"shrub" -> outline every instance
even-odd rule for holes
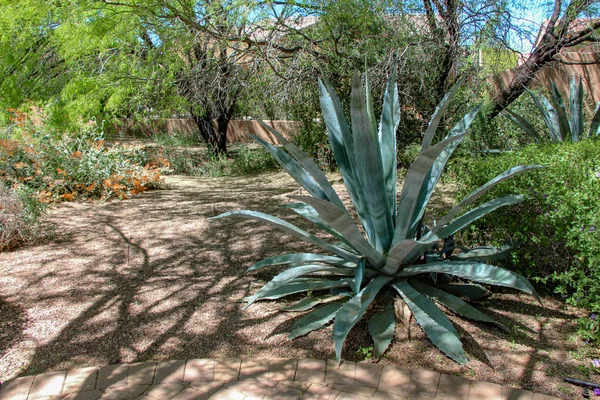
[[[44,204],[37,201],[37,198],[31,190],[24,187],[18,189],[12,190],[5,186],[0,184],[0,252],[10,250],[30,241],[34,239],[40,231],[39,219],[45,208]]]
[[[526,192],[530,200],[498,214],[479,220],[469,234],[479,241],[493,240],[497,245],[509,240],[516,245],[513,255],[507,262],[508,267],[547,283],[558,293],[566,297],[569,303],[585,308],[595,313],[600,313],[600,215],[600,142],[596,140],[585,140],[575,143],[531,145],[521,150],[495,156],[461,159],[452,166],[458,176],[459,194],[469,193],[508,166],[523,162],[545,165],[546,169],[533,174],[529,174],[499,185],[492,195],[498,196],[515,191]]]
[[[268,149],[284,168],[311,196],[293,196],[297,203],[285,205],[335,237],[338,243],[329,243],[286,221],[263,213],[245,210],[228,212],[213,218],[234,216],[259,220],[273,225],[333,254],[298,253],[275,256],[253,264],[251,271],[281,264],[289,266],[248,299],[248,306],[257,300],[274,299],[297,293],[314,293],[286,309],[294,311],[312,310],[294,323],[290,337],[295,338],[321,328],[333,319],[333,338],[338,361],[348,333],[364,315],[370,315],[369,332],[374,341],[375,357],[383,355],[393,338],[395,330],[395,298],[402,299],[408,306],[428,338],[447,356],[461,364],[468,362],[457,332],[437,303],[467,318],[492,323],[505,328],[457,296],[479,298],[488,291],[478,283],[506,286],[536,295],[528,281],[521,276],[485,263],[499,253],[491,248],[468,249],[454,256],[453,234],[492,210],[522,201],[522,196],[510,195],[491,200],[464,214],[465,209],[499,182],[536,166],[510,168],[469,195],[432,228],[423,227],[425,210],[448,159],[464,137],[479,108],[472,110],[439,143],[431,144],[436,130],[452,96],[448,94],[436,110],[424,137],[421,151],[407,172],[397,203],[396,132],[400,117],[398,91],[392,73],[385,93],[380,125],[375,122],[368,81],[364,92],[359,75],[353,79],[351,99],[351,129],[338,98],[328,83],[320,84],[323,116],[337,163],[365,233],[365,238],[323,172],[307,155],[277,132],[263,124],[283,144],[284,150],[255,137],[256,141]],[[469,282],[461,285],[451,282],[457,278]]]

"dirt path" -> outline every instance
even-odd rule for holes
[[[258,289],[260,280],[269,279],[271,272],[245,276],[245,269],[254,262],[271,255],[307,250],[304,244],[274,229],[251,221],[235,219],[210,222],[206,218],[228,210],[246,208],[281,215],[293,215],[278,207],[291,194],[298,193],[297,185],[282,173],[246,178],[196,178],[168,177],[168,189],[149,192],[129,200],[90,204],[77,203],[60,205],[50,213],[49,219],[56,227],[56,236],[47,242],[0,255],[0,380],[48,371],[115,363],[203,357],[257,357],[334,358],[330,327],[291,342],[286,338],[296,315],[278,312],[278,303],[262,302],[245,311],[239,300]],[[409,331],[398,327],[398,338],[382,362],[431,369],[568,397],[566,386],[560,383],[564,375],[580,376],[576,366],[582,363],[569,355],[580,346],[569,339],[574,334],[577,312],[547,298],[543,309],[526,296],[505,293],[496,295],[488,303],[488,313],[511,327],[512,336],[482,324],[473,325],[455,318],[472,362],[466,367],[457,366],[432,347],[415,325]],[[345,358],[357,360],[370,344],[362,325],[349,338]]]

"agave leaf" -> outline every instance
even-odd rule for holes
[[[334,298],[331,296],[318,296],[314,297],[310,296],[306,297],[299,301],[287,306],[281,307],[282,312],[283,311],[296,312],[300,312],[309,310],[322,303],[327,302]]]
[[[464,77],[461,77],[456,83],[444,97],[436,108],[432,116],[427,129],[424,135],[422,147],[422,151],[423,151],[430,147],[434,137],[436,131],[443,116],[453,97],[460,86],[463,83]]]
[[[467,359],[456,331],[454,327],[442,310],[441,310],[428,298],[417,291],[405,280],[395,280],[392,284],[406,303],[413,314],[417,322],[434,345],[450,358],[460,364],[467,364]]]
[[[367,115],[369,119],[370,125],[371,123],[372,132],[375,132],[377,127],[373,104],[371,93],[371,88],[369,76],[367,72],[366,64],[365,66],[365,85],[366,107]]]
[[[367,258],[371,264],[376,268],[382,267],[385,263],[385,257],[375,249],[366,241],[350,216],[332,203],[318,199],[314,197],[304,196],[292,196],[292,198],[308,204],[314,208],[322,219],[336,231],[340,233],[350,245]]]
[[[597,105],[591,122],[589,131],[588,136],[596,136],[600,134],[600,101]]]
[[[342,305],[341,303],[331,303],[323,306],[297,320],[294,324],[294,326],[289,336],[289,339],[294,339],[315,330],[319,329],[332,320],[336,315]]]
[[[502,114],[518,126],[529,136],[537,142],[540,142],[541,138],[536,130],[526,119],[507,108],[503,109],[507,114]]]
[[[342,306],[336,315],[334,323],[333,334],[333,338],[336,349],[336,355],[338,362],[341,358],[341,353],[343,344],[349,332],[365,313],[369,306],[383,286],[390,282],[392,278],[387,276],[379,275],[372,280],[355,296]]]
[[[584,121],[583,110],[583,88],[581,79],[573,75],[570,80],[570,126],[573,143],[574,142],[578,141],[583,134],[583,125]]]
[[[395,246],[390,252],[388,256],[387,262],[382,272],[392,275],[394,274],[404,265],[412,263],[426,252],[434,247],[439,240],[437,237],[432,236],[424,240],[417,241],[410,239],[406,239]]]
[[[509,245],[505,245],[500,247],[486,246],[471,249],[467,252],[455,254],[452,258],[452,260],[464,261],[471,260],[475,260],[483,262],[494,262],[506,258],[510,253],[512,249]]]
[[[364,275],[366,262],[365,258],[363,258],[358,264],[355,272],[354,293],[357,294],[360,292]]]
[[[421,293],[429,297],[460,315],[467,318],[477,321],[492,323],[507,333],[510,333],[507,327],[484,314],[461,299],[446,292],[419,281],[411,281],[410,284]]]
[[[366,99],[359,74],[355,74],[352,85],[351,100],[351,113],[354,148],[362,150],[355,152],[353,168],[356,172],[358,189],[361,193],[362,206],[365,212],[369,217],[373,232],[371,236],[367,233],[370,243],[381,253],[387,250],[392,239],[394,229],[391,211],[387,204],[387,194],[380,188],[384,187],[383,169],[378,139],[371,126],[366,108]]]
[[[418,225],[424,215],[427,206],[448,160],[457,147],[460,142],[459,140],[448,145],[438,156],[432,166],[428,176],[420,189],[419,195],[416,206],[416,212],[411,225],[407,238],[414,235]],[[461,119],[449,133],[445,139],[466,134],[472,122],[473,122],[481,107],[481,103]]]
[[[488,284],[513,288],[533,295],[537,300],[541,302],[535,290],[527,280],[522,276],[511,271],[487,264],[473,261],[443,261],[441,262],[435,262],[419,265],[408,266],[398,272],[395,276],[400,277],[408,277],[426,273],[436,272],[448,274],[473,281]]]
[[[396,155],[397,151],[396,140],[396,133],[400,120],[400,114],[401,114],[398,90],[396,83],[396,66],[394,62],[387,84],[378,132],[379,145],[381,152],[382,165],[388,205],[391,211],[392,218],[394,221],[396,216],[397,176],[397,164]]]
[[[563,139],[572,134],[569,124],[569,120],[566,113],[562,96],[558,90],[556,85],[552,79],[550,79],[551,88],[550,93],[551,94],[550,101],[553,107],[549,111],[551,116],[553,111],[557,122]]]
[[[472,301],[478,301],[483,299],[491,294],[491,291],[484,287],[478,284],[470,283],[441,283],[440,285],[443,289],[454,293],[459,296],[465,297]]]
[[[314,179],[326,195],[329,201],[330,201],[346,212],[347,211],[343,203],[325,175],[312,159],[308,155],[295,145],[287,140],[283,135],[262,121],[258,120],[260,125],[274,135],[285,148]]]
[[[440,142],[420,153],[410,167],[406,176],[401,194],[397,213],[396,226],[394,236],[392,243],[392,247],[396,245],[401,241],[406,239],[410,239],[409,234],[415,215],[421,210],[417,210],[418,201],[421,188],[426,180],[430,177],[430,171],[437,158],[448,146],[452,146],[455,142],[459,142],[466,136],[463,134],[451,137]]]
[[[390,345],[395,333],[395,328],[396,324],[394,307],[393,302],[388,302],[381,312],[374,313],[370,319],[368,325],[369,332],[374,342],[374,355],[377,359],[382,356]]]
[[[479,206],[473,209],[444,226],[435,233],[436,236],[442,238],[446,238],[467,226],[471,224],[478,219],[499,208],[504,206],[516,204],[521,202],[524,200],[524,196],[520,195],[507,195],[502,197],[494,199]]]
[[[345,115],[340,101],[330,83],[324,77],[323,80],[319,80],[320,96],[320,102],[324,121],[328,132],[328,136],[334,155],[337,164],[352,201],[364,227],[368,237],[372,237],[374,234],[369,214],[365,211],[360,191],[357,186],[358,183],[354,169],[354,143],[351,130]]]
[[[260,138],[253,135],[250,135],[252,139],[267,149],[289,175],[312,195],[322,199],[328,200],[328,196],[317,183],[299,163],[283,150],[275,146],[274,146]]]
[[[293,254],[289,254],[273,256],[258,262],[251,266],[247,271],[248,272],[259,270],[265,267],[270,266],[284,264],[289,264],[303,262],[313,262],[311,263],[320,262],[338,266],[348,266],[347,261],[338,257],[312,253],[295,253]]]
[[[519,166],[511,168],[504,172],[498,175],[494,178],[475,190],[471,193],[457,205],[450,210],[438,223],[432,231],[434,235],[441,229],[464,209],[473,203],[499,183],[518,174],[532,170],[545,168],[543,166],[537,165],[527,165],[523,166]]]
[[[562,142],[563,140],[558,122],[556,118],[556,113],[553,108],[548,99],[541,95],[536,95],[532,90],[526,89],[529,94],[540,111],[547,127],[549,129],[552,140]]]
[[[222,218],[230,216],[234,216],[243,218],[254,219],[266,222],[275,226],[282,230],[292,234],[306,241],[331,252],[344,259],[356,263],[360,262],[360,257],[336,246],[326,242],[291,224],[279,218],[260,212],[245,210],[241,210],[239,211],[235,211],[227,212],[211,218],[211,220]]]
[[[349,246],[352,252],[358,251],[354,248],[352,246],[342,234],[334,229],[331,225],[326,222],[313,207],[308,204],[302,203],[291,203],[281,205],[282,208],[286,208],[292,210],[321,228],[322,229],[338,239],[343,243]]]
[[[303,266],[295,267],[284,271],[277,275],[248,299],[248,304],[245,306],[248,307],[257,300],[261,298],[265,295],[297,278],[302,276],[324,271],[331,272],[338,274],[348,275],[352,275],[353,270],[343,268],[321,265],[305,265]]]
[[[298,278],[296,280],[287,284],[272,290],[261,297],[261,300],[272,300],[287,296],[287,295],[328,289],[345,287],[353,285],[354,280],[352,279],[330,280],[319,278],[312,278],[308,279]],[[243,299],[247,301],[251,298],[250,297]]]

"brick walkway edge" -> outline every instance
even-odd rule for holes
[[[272,399],[360,400],[366,399],[383,400],[409,399],[506,400],[551,400],[556,398],[496,384],[474,381],[459,377],[423,370],[412,370],[369,363],[341,362],[306,359],[192,359],[185,361],[181,360],[111,365],[100,368],[85,368],[45,373],[34,376],[21,377],[5,382],[0,389],[0,400],[99,400],[128,400],[132,399],[157,400],[189,400],[193,399],[230,400]]]

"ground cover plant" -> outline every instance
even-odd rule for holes
[[[290,337],[295,338],[321,328],[333,319],[333,339],[338,360],[349,333],[364,315],[370,314],[369,332],[374,342],[374,353],[378,358],[386,351],[395,333],[395,292],[404,301],[431,342],[454,361],[466,365],[467,359],[457,332],[437,303],[469,319],[493,323],[502,329],[506,328],[458,297],[481,298],[488,290],[479,284],[492,284],[517,289],[537,297],[534,289],[523,276],[485,263],[498,255],[503,250],[488,248],[466,249],[456,255],[452,237],[456,232],[495,209],[522,202],[523,196],[509,195],[489,201],[464,213],[467,208],[501,181],[523,172],[540,167],[533,165],[510,168],[472,192],[431,228],[422,225],[426,208],[448,159],[464,137],[480,107],[473,109],[438,143],[432,144],[440,120],[458,86],[454,87],[437,108],[425,133],[421,151],[407,172],[398,203],[396,183],[396,131],[400,116],[398,93],[392,73],[385,93],[381,121],[377,128],[367,78],[365,91],[359,75],[354,76],[351,97],[351,129],[339,100],[328,82],[320,83],[321,108],[335,158],[367,238],[355,224],[350,213],[324,174],[308,156],[277,132],[265,126],[283,145],[287,152],[255,137],[256,141],[266,147],[288,173],[312,196],[292,196],[298,203],[285,205],[333,236],[341,242],[331,244],[286,221],[264,213],[246,210],[226,212],[214,218],[234,216],[259,220],[273,225],[333,254],[295,253],[271,257],[254,264],[249,270],[256,271],[269,266],[282,264],[290,267],[276,276],[248,299],[248,307],[257,300],[282,298],[288,295],[307,292],[313,294],[290,306],[289,310],[315,310],[296,321]]]
[[[554,290],[572,304],[586,309],[595,314],[600,313],[600,247],[598,201],[600,197],[600,151],[598,140],[588,139],[573,143],[549,143],[528,146],[523,149],[495,156],[461,158],[452,167],[462,179],[457,181],[460,194],[468,193],[508,166],[523,162],[533,162],[548,166],[543,171],[522,176],[498,186],[491,195],[499,196],[516,191],[526,193],[530,200],[489,218],[483,218],[475,223],[475,228],[467,233],[475,241],[491,241],[499,246],[511,241],[514,248],[512,257],[506,259],[503,265],[545,283],[549,289]],[[598,320],[585,318],[580,321],[582,338],[598,343],[600,339],[600,326]]]

